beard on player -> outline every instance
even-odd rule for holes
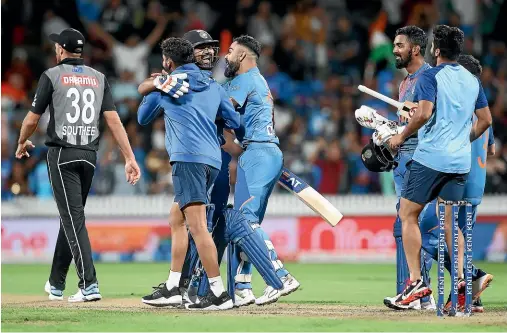
[[[225,58],[226,66],[224,73],[224,76],[228,78],[231,78],[235,76],[240,67],[240,63],[239,59],[231,60],[233,59],[229,59]]]
[[[404,56],[400,53],[394,53],[395,59],[395,65],[397,69],[400,69],[405,68],[409,65],[412,60],[412,51],[413,50],[409,49],[406,55],[407,56]]]

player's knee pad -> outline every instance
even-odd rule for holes
[[[270,250],[261,233],[255,230],[261,227],[257,223],[252,224],[246,219],[242,213],[234,209],[227,209],[225,213],[226,223],[226,238],[241,248],[241,251],[239,255],[242,262],[250,262],[252,263],[268,285],[276,289],[282,289],[283,285],[276,271],[282,267],[280,260],[272,260]],[[236,273],[235,280],[239,279]]]
[[[275,266],[277,273],[278,277],[283,277],[289,274],[287,270],[284,268],[283,264],[279,259],[273,244],[270,239],[267,233],[258,225],[253,225],[254,228],[256,233],[260,234],[260,235],[264,241],[269,251],[269,254],[274,266]]]
[[[236,240],[231,239],[229,229],[230,225],[236,223],[235,220],[240,219],[246,225],[250,224],[249,220],[238,210],[230,210],[228,209],[224,211],[224,215],[226,222],[226,241],[230,241],[228,256],[228,272],[230,272],[228,279],[228,283],[233,293],[235,289],[252,289],[251,283],[252,275],[252,266],[248,259],[247,255],[243,251],[236,241],[245,235],[233,236]]]

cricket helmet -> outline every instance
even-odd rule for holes
[[[210,70],[214,67],[219,58],[219,41],[212,38],[209,33],[203,30],[190,30],[183,35],[183,39],[189,41],[195,49],[203,48],[207,46],[213,48],[213,54],[208,64],[202,62],[195,62],[201,69]]]
[[[361,153],[361,159],[364,165],[369,171],[376,172],[386,172],[391,170],[399,164],[394,160],[393,153],[385,145],[378,146],[374,144],[372,139],[370,139],[369,143],[364,147]]]

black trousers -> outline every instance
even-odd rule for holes
[[[51,285],[64,291],[66,278],[71,261],[74,260],[79,281],[79,288],[85,289],[90,285],[97,282],[95,269],[92,258],[92,252],[90,242],[85,224],[85,218],[84,209],[94,174],[96,161],[96,152],[72,148],[50,147],[47,156],[48,173],[60,216],[60,228],[55,249],[49,281]]]

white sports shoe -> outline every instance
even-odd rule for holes
[[[256,302],[256,299],[251,289],[235,289],[235,301],[234,306],[236,307],[247,306]]]
[[[300,283],[290,274],[286,276],[281,278],[281,280],[283,284],[283,288],[281,291],[281,296],[285,296],[290,294],[295,291],[300,287]]]
[[[76,294],[69,296],[68,301],[69,302],[73,303],[74,302],[82,302],[97,301],[101,299],[102,299],[98,286],[96,283],[91,285],[85,289],[79,289]]]
[[[281,291],[273,288],[274,287],[268,286],[267,286],[264,291],[263,295],[255,300],[255,303],[260,306],[270,304],[276,302],[282,295]]]
[[[48,298],[53,301],[54,300],[62,301],[63,299],[63,291],[56,289],[55,287],[51,286],[49,281],[47,281],[44,288],[45,292],[49,295]]]
[[[422,302],[422,300],[421,299],[420,306],[421,310],[436,311],[437,307],[436,306],[435,300],[433,296],[434,295],[430,295],[430,300],[427,302]]]

